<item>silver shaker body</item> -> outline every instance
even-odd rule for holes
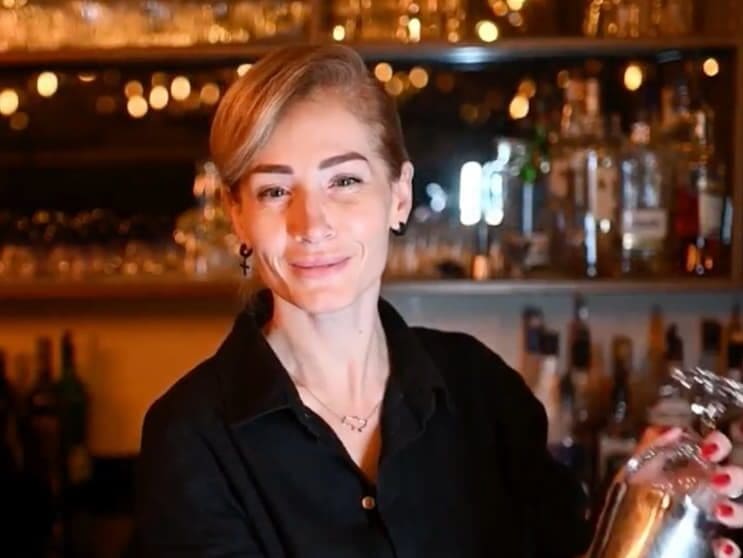
[[[591,547],[585,558],[714,558],[711,543],[714,525],[707,516],[707,505],[714,496],[704,483],[685,493],[661,488],[652,484],[617,481],[612,486],[607,496]]]

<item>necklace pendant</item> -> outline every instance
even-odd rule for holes
[[[366,426],[369,420],[353,415],[344,415],[341,420],[341,423],[349,427],[353,431],[358,432],[362,432]]]

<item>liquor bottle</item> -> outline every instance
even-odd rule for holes
[[[670,181],[661,151],[653,143],[650,121],[641,112],[633,123],[628,150],[623,155],[621,163],[621,262],[622,274],[630,276],[661,276],[667,273],[668,249],[668,194],[665,188]]]
[[[585,204],[583,217],[584,233],[584,243],[585,275],[589,277],[610,277],[616,274],[616,255],[618,247],[616,216],[617,201],[619,194],[619,167],[617,158],[605,136],[603,119],[600,107],[600,87],[597,79],[593,78],[586,81],[586,115],[584,127],[585,131],[585,177],[582,182],[585,186],[585,194],[581,197]]]
[[[630,411],[631,400],[630,387],[632,375],[632,342],[628,337],[618,336],[613,339],[612,346],[613,380],[611,395],[611,410],[608,418],[608,422],[599,437],[599,466],[598,475],[602,488],[602,493],[613,478],[616,473],[633,453],[637,443],[635,424]]]
[[[521,369],[523,377],[530,388],[534,389],[539,377],[541,357],[541,339],[544,328],[544,316],[540,309],[532,307],[527,307],[522,314],[523,327],[523,360]]]
[[[565,89],[565,101],[562,109],[559,139],[552,147],[550,155],[550,206],[555,217],[552,235],[553,246],[552,253],[560,256],[552,261],[555,271],[572,275],[583,275],[585,267],[584,246],[584,224],[582,219],[585,209],[585,152],[583,141],[585,86],[582,80],[573,78],[569,80]]]
[[[57,555],[61,553],[60,543],[61,527],[59,512],[59,500],[61,484],[60,476],[61,434],[57,393],[53,382],[52,363],[52,343],[48,337],[39,337],[36,343],[36,377],[27,399],[24,433],[24,445],[25,467],[29,482],[33,483],[38,512],[36,516],[39,523],[33,527],[38,534],[38,544],[48,555]]]
[[[575,301],[574,317],[570,325],[568,336],[569,358],[568,368],[561,383],[561,394],[565,416],[563,423],[563,428],[567,434],[555,453],[560,459],[574,471],[588,494],[592,494],[595,487],[596,458],[597,444],[591,396],[591,374],[592,362],[591,337],[588,322],[588,309],[584,299],[578,295]]]
[[[667,371],[665,365],[665,354],[664,323],[662,309],[655,304],[651,309],[648,322],[647,341],[647,351],[643,365],[643,374],[637,374],[631,386],[633,397],[633,406],[632,415],[638,417],[644,415],[646,410],[652,405],[657,397],[660,386],[666,381]]]
[[[661,426],[676,426],[684,428],[692,426],[692,415],[689,402],[676,382],[671,379],[671,370],[684,368],[684,350],[683,341],[679,335],[676,324],[670,324],[666,330],[665,339],[665,349],[663,363],[663,376],[658,384],[655,401],[648,406],[647,421],[650,425]]]
[[[91,476],[91,461],[87,446],[88,396],[87,391],[77,372],[74,346],[71,332],[65,330],[61,339],[61,376],[56,386],[61,424],[61,454],[62,510],[64,525],[64,546],[66,555],[76,556],[89,554],[86,550],[90,544],[89,521],[89,483]]]
[[[690,137],[683,168],[678,172],[677,211],[675,217],[678,248],[678,258],[682,273],[696,275],[722,275],[729,271],[729,236],[726,232],[726,226],[730,218],[727,214],[731,212],[726,189],[725,167],[716,158],[713,129],[714,111],[696,95],[691,102],[690,115]]]
[[[559,357],[559,333],[544,329],[539,332],[538,338],[539,342],[539,368],[533,392],[543,405],[547,416],[548,424],[548,448],[557,448],[565,436],[560,388]]]
[[[712,319],[703,319],[701,322],[701,349],[699,365],[702,368],[713,372],[720,375],[722,370],[721,361],[722,327],[719,321]]]
[[[0,479],[12,478],[17,474],[20,460],[16,427],[16,396],[7,375],[7,364],[5,352],[0,349]]]

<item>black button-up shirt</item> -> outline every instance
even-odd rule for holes
[[[585,502],[577,482],[545,452],[546,424],[543,409],[516,373],[486,347],[468,335],[408,326],[393,308],[380,298],[379,310],[388,343],[391,370],[382,405],[381,418],[382,447],[376,484],[368,483],[330,427],[303,404],[293,383],[259,329],[270,316],[270,294],[264,292],[251,311],[243,311],[217,353],[179,380],[146,414],[138,471],[136,532],[142,557],[327,558],[405,558],[442,557],[565,558],[579,554],[586,546],[588,532],[584,517]]]

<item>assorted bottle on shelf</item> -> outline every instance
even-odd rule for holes
[[[714,112],[684,79],[663,89],[660,115],[644,105],[634,111],[627,137],[622,132],[622,123],[618,114],[606,118],[601,111],[600,80],[571,78],[566,83],[559,131],[550,131],[547,116],[537,115],[531,139],[496,138],[493,159],[470,173],[463,168],[460,190],[460,221],[476,230],[469,275],[476,279],[552,275],[592,278],[695,276],[724,276],[729,273],[733,215],[732,195],[724,163],[716,147],[713,131]]]
[[[448,0],[441,2],[426,0],[334,0],[330,2],[313,2],[309,0],[233,0],[214,2],[151,0],[143,4],[126,0],[105,3],[88,0],[84,2],[17,0],[6,0],[0,8],[0,51],[21,49],[44,50],[72,47],[93,47],[104,48],[162,46],[181,47],[204,44],[244,43],[280,39],[308,38],[311,18],[323,19],[322,34],[335,40],[416,42],[430,40],[457,42],[476,37],[488,43],[507,35],[553,35],[561,33],[630,38],[649,36],[680,36],[702,31],[731,32],[735,30],[733,14],[736,7],[735,1],[702,2],[698,0]]]
[[[17,372],[11,381],[4,351],[0,351],[0,478],[3,484],[3,506],[13,510],[13,517],[6,517],[13,536],[6,537],[5,548],[10,548],[12,556],[76,557],[90,555],[88,545],[92,543],[89,537],[92,465],[86,442],[89,400],[86,388],[78,374],[73,340],[70,332],[63,332],[60,345],[61,371],[56,375],[53,370],[53,349],[51,337],[40,337],[36,343],[35,365],[33,371],[24,355],[18,355]],[[12,548],[16,540],[23,548]]]
[[[559,368],[560,336],[546,325],[542,311],[528,307],[523,314],[523,357],[521,366],[525,380],[544,406],[548,420],[548,445],[554,456],[573,469],[580,478],[594,505],[599,508],[612,477],[633,453],[647,428],[675,426],[689,429],[696,426],[691,401],[671,378],[670,371],[690,364],[684,353],[684,343],[674,323],[665,326],[661,308],[655,307],[651,310],[647,335],[647,353],[640,359],[634,352],[632,339],[621,334],[611,338],[609,366],[604,366],[590,327],[588,308],[584,299],[578,296],[567,334],[567,364],[564,372]],[[743,330],[739,308],[736,304],[726,325],[715,319],[702,319],[700,323],[701,351],[697,365],[720,375],[739,380],[743,377]],[[724,425],[734,444],[730,462],[743,466],[743,433],[737,421]]]

